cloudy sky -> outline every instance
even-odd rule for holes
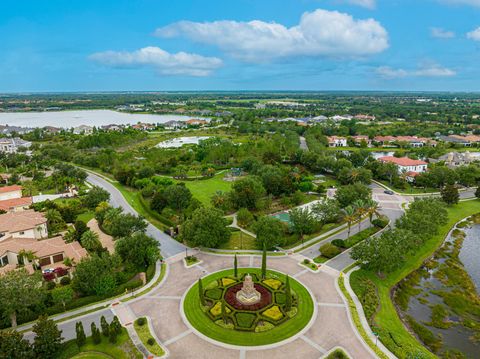
[[[162,0],[1,0],[0,5],[0,92],[63,91],[234,90],[397,90],[480,91],[480,0],[189,0],[166,1]]]

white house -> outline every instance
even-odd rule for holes
[[[328,142],[328,146],[331,147],[347,147],[347,140],[345,137],[329,136],[328,138],[327,136]]]
[[[88,135],[93,133],[93,128],[94,127],[85,125],[81,125],[79,126],[78,126],[73,129],[73,133],[76,134],[83,134]]]
[[[391,156],[387,156],[383,157],[380,157],[378,160],[385,163],[392,163],[396,165],[398,169],[399,174],[403,173],[407,173],[409,172],[419,174],[427,171],[428,163],[424,161],[420,160],[414,160],[407,157],[398,158]]]
[[[10,185],[12,186],[8,186],[0,187],[0,201],[14,199],[21,198],[22,196],[22,186],[18,185]]]
[[[48,236],[47,221],[43,213],[32,210],[26,210],[28,211],[13,212],[0,215],[0,242],[1,242],[9,238],[28,238],[37,240],[45,238]]]
[[[11,153],[17,153],[17,152],[20,147],[29,148],[32,144],[31,142],[23,140],[23,139],[16,137],[14,138],[0,138],[0,152]]]

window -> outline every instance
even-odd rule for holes
[[[62,262],[63,260],[63,254],[56,254],[58,255],[54,255],[53,258],[53,263],[55,263]]]
[[[8,258],[9,257],[5,255],[4,257],[0,259],[0,266],[3,266],[1,267],[8,265],[9,263]]]

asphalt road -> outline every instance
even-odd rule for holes
[[[93,185],[101,187],[108,191],[110,194],[110,204],[115,207],[121,207],[127,213],[138,215],[138,214],[123,196],[119,190],[109,182],[101,177],[90,172],[89,171],[87,181]],[[148,225],[146,233],[160,242],[160,247],[162,255],[165,259],[185,251],[185,246],[157,228],[147,221]]]

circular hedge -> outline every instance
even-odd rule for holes
[[[260,280],[260,268],[238,268],[239,279],[234,278],[232,269],[214,273],[202,278],[206,306],[202,306],[200,302],[198,283],[193,284],[182,299],[182,308],[185,318],[191,326],[204,335],[216,341],[239,346],[258,346],[281,342],[298,333],[307,326],[315,313],[314,302],[308,290],[301,284],[293,278],[289,278],[292,296],[292,310],[287,312],[285,306],[285,274],[274,271],[267,271],[267,279],[272,279],[272,282]],[[235,292],[243,278],[247,273],[251,275],[255,283],[256,288],[269,294],[268,301],[264,301],[250,307],[235,307],[229,304],[228,296]],[[225,298],[225,314],[221,313],[221,304]]]

